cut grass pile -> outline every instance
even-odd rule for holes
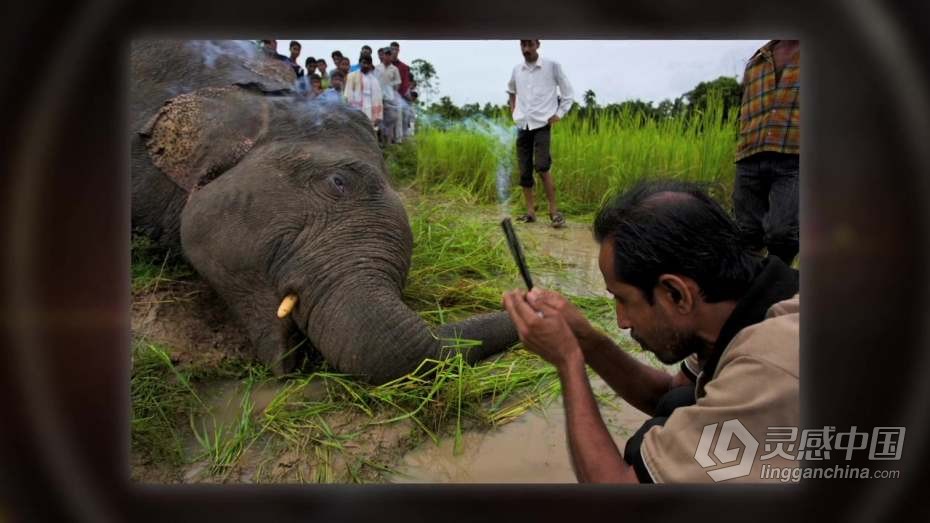
[[[405,301],[430,323],[439,324],[455,321],[471,314],[500,310],[502,291],[523,285],[507,246],[497,217],[479,212],[466,200],[456,199],[453,191],[441,204],[422,200],[408,207],[415,242],[411,268],[404,294]],[[538,256],[530,252],[527,262],[533,268],[560,268],[559,262],[551,258]]]

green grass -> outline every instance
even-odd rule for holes
[[[156,246],[146,237],[139,235],[133,234],[131,241],[131,287],[133,293],[149,292],[157,289],[160,284],[189,278],[194,275],[194,271],[181,256],[178,252]]]
[[[434,325],[457,320],[467,315],[501,309],[501,292],[519,285],[518,273],[501,231],[497,217],[476,211],[464,201],[452,198],[441,204],[424,201],[408,206],[414,239],[414,248],[410,273],[404,295],[406,302]],[[535,268],[559,268],[558,261],[528,253],[528,264]]]
[[[158,345],[135,340],[133,344],[133,366],[130,380],[131,402],[131,444],[144,461],[173,466],[185,463],[184,443],[182,433],[187,414],[200,408],[203,404],[191,385],[191,373],[178,371],[171,361],[168,350]]]
[[[253,467],[253,481],[358,482],[382,481],[392,475],[397,456],[420,442],[452,437],[456,453],[462,451],[463,432],[505,424],[557,397],[560,387],[555,370],[536,356],[519,348],[472,366],[465,364],[460,354],[443,361],[426,361],[419,371],[376,387],[323,367],[277,380],[261,366],[239,361],[218,367],[177,367],[171,362],[170,349],[135,339],[131,382],[133,452],[147,462],[173,467],[202,466],[201,480],[237,481],[236,471]],[[521,284],[498,224],[496,175],[500,165],[509,166],[512,190],[517,176],[512,149],[487,127],[464,126],[449,130],[420,128],[414,141],[385,149],[386,160],[396,184],[407,187],[407,206],[415,247],[403,300],[434,326],[477,313],[500,309],[500,292]],[[605,198],[640,178],[664,174],[716,184],[716,196],[725,202],[733,175],[732,154],[735,147],[735,123],[725,123],[720,110],[712,110],[697,119],[642,122],[632,113],[601,119],[595,128],[571,115],[555,127],[553,137],[554,171],[561,207],[586,222]],[[142,238],[132,239],[132,292],[153,292],[160,284],[195,277],[192,269],[175,253],[161,251]],[[608,298],[570,297],[596,326],[618,339],[613,304]],[[237,385],[232,416],[218,416],[204,392],[231,379]],[[387,451],[369,440],[378,428],[393,427],[402,434]],[[532,268],[560,269],[558,262],[529,252]],[[257,406],[256,391],[272,389],[272,399]],[[512,191],[510,205],[520,206],[519,191]],[[598,398],[600,402],[612,401],[611,393]],[[621,342],[624,349],[635,350],[632,343]],[[469,340],[452,340],[466,346]]]
[[[133,399],[133,450],[150,461],[181,468],[197,465],[203,468],[198,478],[213,481],[236,481],[235,470],[251,465],[255,452],[263,457],[253,481],[362,482],[381,481],[393,473],[390,456],[383,456],[377,446],[363,441],[378,426],[396,426],[403,434],[393,451],[399,456],[407,447],[448,436],[456,439],[455,451],[461,451],[464,431],[502,425],[554,399],[560,390],[555,369],[525,350],[513,350],[473,366],[465,363],[460,353],[445,361],[427,360],[416,372],[376,387],[323,367],[277,380],[263,367],[243,362],[222,368],[177,367],[171,363],[170,350],[137,339],[131,388]],[[415,245],[404,299],[430,323],[443,324],[475,313],[499,309],[501,292],[518,284],[518,277],[495,216],[474,207],[468,195],[451,190],[441,204],[425,199],[408,205]],[[135,242],[133,256],[133,289],[151,289],[157,282],[181,273],[159,253],[146,252],[147,244]],[[212,384],[229,382],[230,376],[238,385],[234,394],[233,415],[219,416],[208,395]],[[262,408],[256,407],[253,391],[272,387],[275,396]],[[558,267],[550,258],[530,257],[533,267]],[[283,456],[298,456],[290,469],[276,463]],[[470,340],[446,340],[452,346],[468,346]],[[149,276],[157,265],[156,277]]]
[[[657,121],[644,119],[641,114],[628,111],[614,116],[601,116],[595,124],[572,113],[553,127],[551,148],[557,195],[562,210],[574,215],[593,213],[609,196],[629,187],[639,179],[662,176],[708,184],[711,194],[728,207],[735,167],[733,162],[738,128],[734,113],[725,118],[722,102],[710,101],[708,110],[688,118],[682,117]],[[414,169],[413,186],[424,192],[443,191],[453,187],[464,189],[479,203],[497,203],[496,176],[498,166],[503,165],[510,173],[511,202],[519,202],[518,173],[513,143],[502,144],[498,137],[506,134],[514,126],[509,120],[499,120],[483,126],[458,126],[445,130],[433,127],[419,128],[416,137],[415,166],[409,150],[395,152],[406,157],[403,170],[405,179]]]

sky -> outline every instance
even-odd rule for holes
[[[746,61],[766,40],[542,40],[539,55],[561,63],[580,103],[583,93],[589,89],[595,91],[597,102],[601,105],[635,99],[655,102],[680,96],[701,82],[724,76],[740,78]],[[304,40],[297,38],[278,38],[278,52],[288,54],[288,43],[295,39],[302,43],[301,65],[307,56],[326,59],[328,68],[332,69],[331,52],[338,49],[355,64],[362,45],[367,44],[376,50],[396,40],[400,45],[400,59],[409,65],[417,57],[430,62],[438,72],[438,93],[429,101],[438,101],[440,96],[449,96],[455,104],[478,103],[504,104],[507,100],[505,89],[513,67],[523,61],[518,40],[407,40],[380,37],[363,40]]]

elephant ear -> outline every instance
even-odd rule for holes
[[[169,100],[147,124],[139,131],[152,162],[178,186],[189,192],[202,187],[238,163],[268,131],[269,106],[262,96],[238,87],[205,88],[177,96]]]

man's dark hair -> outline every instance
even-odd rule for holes
[[[363,50],[367,49],[370,52],[372,49],[368,44],[364,45],[360,48]]]
[[[322,79],[320,75],[316,73],[314,73],[310,75],[310,80],[311,82],[315,80],[320,81],[322,81]]]
[[[362,63],[366,63],[370,65],[372,64],[372,60],[370,56],[362,55],[359,60],[360,65]]]
[[[305,62],[305,66],[309,69],[309,68],[316,67],[315,66],[317,62],[315,57],[310,56],[306,58]],[[313,64],[311,67],[311,63]]]
[[[331,80],[337,77],[341,78],[345,81],[345,75],[342,70],[336,69],[330,76],[330,80]]]
[[[742,298],[755,275],[760,260],[751,254],[740,239],[736,225],[724,209],[703,191],[700,185],[672,180],[641,181],[629,190],[612,198],[597,214],[594,224],[595,237],[600,242],[611,240],[614,248],[614,269],[616,278],[641,290],[649,303],[653,303],[653,291],[661,274],[677,274],[689,277],[697,283],[705,300],[710,303]]]
[[[302,46],[298,41],[294,40],[292,41],[291,41],[289,45],[289,49],[294,46],[296,45],[298,48],[302,48]]]
[[[327,64],[326,60],[324,58],[320,58],[317,60],[317,64],[319,64],[321,62],[325,65]]]
[[[342,51],[336,50],[332,52],[331,55],[332,58],[341,57],[343,56],[341,52]]]
[[[398,42],[394,41],[393,41],[388,45],[391,47],[395,47],[399,48],[400,47]]]

